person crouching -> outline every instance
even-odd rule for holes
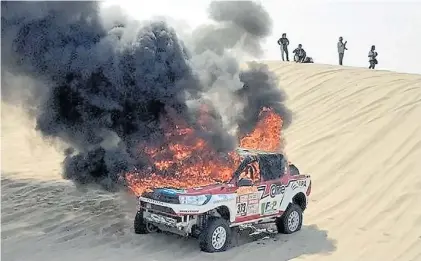
[[[299,43],[298,48],[297,48],[292,52],[295,54],[294,57],[294,61],[298,63],[302,63],[306,57],[306,53],[304,49],[302,48],[302,44],[300,44]]]

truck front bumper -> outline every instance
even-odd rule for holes
[[[183,236],[189,236],[192,232],[193,225],[197,224],[196,223],[196,217],[188,215],[180,217],[182,219],[177,219],[161,215],[151,212],[144,210],[143,215],[145,221],[155,226],[162,231],[166,231]]]
[[[154,204],[156,202],[148,202],[151,201],[147,199],[144,201],[140,197],[139,202],[138,211],[142,212],[143,219],[147,222],[152,224],[157,227],[161,230],[166,231],[184,236],[187,236],[192,233],[192,229],[195,224],[197,224],[198,214],[184,214],[176,213],[174,209],[171,204],[166,203]]]

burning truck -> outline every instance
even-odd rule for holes
[[[273,110],[265,108],[260,115],[260,119],[254,130],[239,141],[241,147],[223,157],[209,147],[198,137],[188,145],[175,142],[181,138],[170,137],[175,141],[166,148],[175,150],[168,155],[168,151],[148,148],[148,152],[154,160],[154,167],[145,173],[130,173],[126,176],[131,188],[138,196],[138,207],[134,222],[134,232],[140,234],[146,234],[161,230],[188,237],[198,238],[201,251],[218,252],[225,251],[230,244],[233,228],[256,224],[275,223],[279,233],[293,233],[300,230],[311,189],[311,176],[301,174],[296,166],[290,163],[281,151],[282,143],[280,136],[282,120]],[[188,130],[180,128],[177,135],[195,137]],[[171,171],[171,175],[162,176],[167,171]],[[162,174],[151,173],[155,170]],[[172,159],[167,157],[173,155]]]
[[[229,182],[217,182],[210,185],[185,189],[164,187],[155,189],[151,192],[145,192],[139,198],[139,204],[134,223],[134,232],[140,234],[145,234],[159,230],[167,231],[184,236],[191,236],[199,239],[200,250],[208,252],[218,252],[226,250],[230,243],[232,235],[232,228],[252,224],[275,223],[279,233],[291,234],[300,230],[303,219],[303,213],[306,208],[311,189],[310,175],[301,175],[295,166],[287,163],[286,158],[281,154],[239,149],[238,153],[242,156],[242,160]]]

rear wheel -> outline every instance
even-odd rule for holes
[[[145,221],[143,217],[143,212],[139,211],[136,214],[134,221],[134,230],[136,234],[148,234],[149,232],[149,230]]]
[[[206,226],[202,231],[199,237],[199,242],[201,250],[205,252],[221,252],[225,251],[231,242],[232,232],[230,227],[228,221],[222,218],[210,218]]]
[[[290,205],[282,216],[276,220],[276,223],[277,229],[279,233],[290,234],[296,232],[300,230],[302,226],[302,212],[303,214],[302,208],[295,204],[291,204],[293,205]]]

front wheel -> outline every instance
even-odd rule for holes
[[[221,252],[225,251],[231,242],[232,232],[230,227],[228,221],[222,218],[209,218],[207,225],[202,231],[199,237],[200,247],[202,251],[211,253],[214,252]]]
[[[147,225],[143,217],[143,212],[139,211],[136,214],[134,221],[134,230],[136,234],[148,234],[149,232]]]
[[[279,233],[290,234],[296,232],[300,230],[302,226],[302,221],[303,213],[302,208],[295,204],[291,204],[293,205],[290,205],[282,216],[276,220],[276,223],[277,229]]]

